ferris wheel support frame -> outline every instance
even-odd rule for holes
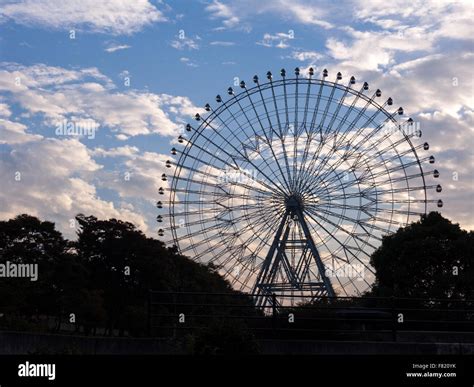
[[[287,197],[286,204],[286,211],[282,219],[255,283],[254,289],[252,293],[255,295],[255,301],[258,306],[264,307],[273,302],[273,294],[285,288],[290,290],[307,291],[315,298],[323,296],[332,298],[336,296],[331,281],[326,275],[326,269],[306,223],[301,203],[295,195]],[[321,282],[316,282],[312,281],[308,282],[304,280],[305,274],[307,274],[311,263],[312,258],[316,264]],[[300,246],[301,253],[298,260],[294,265],[290,265],[286,252],[289,242],[298,242],[296,243],[290,243],[293,250]],[[291,224],[293,220],[293,227],[296,227],[296,221],[300,226],[304,235],[304,239],[293,240],[289,239]],[[277,272],[282,269],[285,270],[289,282],[285,284],[273,282]]]

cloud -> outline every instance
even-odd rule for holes
[[[132,47],[129,45],[110,45],[109,47],[105,48],[105,51],[109,53],[112,53],[120,50],[124,50]]]
[[[24,124],[18,122],[14,122],[1,118],[0,119],[0,144],[15,144],[38,140],[42,138],[42,135],[31,134],[26,132],[27,128]]]
[[[178,50],[197,50],[199,49],[199,45],[196,40],[200,40],[198,39],[194,39],[183,36],[184,37],[178,37],[180,38],[174,40],[170,43],[171,47],[172,47]]]
[[[313,25],[321,27],[325,29],[329,29],[333,27],[331,23],[322,19],[325,17],[326,13],[322,8],[318,7],[311,3],[295,1],[279,1],[281,2],[276,2],[275,7],[278,11],[284,14],[288,14],[292,15],[295,20],[303,24],[309,25]]]
[[[11,152],[3,154],[0,166],[0,177],[4,183],[0,192],[0,218],[4,219],[13,217],[22,213],[28,213],[45,219],[54,220],[60,229],[69,237],[74,237],[75,229],[70,227],[70,222],[77,213],[93,214],[100,218],[107,218],[114,217],[133,222],[143,230],[147,231],[148,227],[144,217],[125,207],[118,207],[111,201],[100,199],[95,186],[91,182],[94,174],[101,170],[102,166],[96,163],[91,157],[87,148],[76,139],[42,139],[44,140],[21,144],[17,144]]]
[[[357,0],[354,5],[355,15],[357,19],[376,24],[386,28],[397,29],[407,24],[420,27],[428,31],[434,38],[467,39],[471,39],[473,30],[472,21],[472,2],[468,0],[462,0],[453,2],[435,1],[428,2],[419,0],[398,0],[391,2],[391,6],[387,8],[385,0],[374,0],[369,2],[361,0]]]
[[[0,117],[9,117],[12,113],[9,106],[7,104],[3,103],[0,102]]]
[[[129,35],[141,30],[146,26],[158,22],[166,21],[164,14],[147,0],[137,0],[130,2],[118,0],[99,1],[91,0],[63,0],[60,5],[54,0],[37,1],[33,0],[24,0],[14,3],[7,3],[2,5],[0,15],[3,19],[12,20],[19,24],[36,27],[40,27],[63,30],[77,29],[84,32],[103,33],[115,35]]]
[[[275,47],[283,49],[290,47],[289,40],[294,38],[293,32],[286,33],[280,32],[275,34],[265,33],[261,41],[256,42],[256,44],[266,47]]]
[[[321,27],[328,30],[334,26],[325,19],[327,16],[327,12],[322,6],[318,6],[310,1],[288,0],[262,0],[257,2],[250,0],[238,0],[231,3],[225,3],[215,0],[204,9],[210,13],[211,19],[222,19],[223,29],[240,27],[249,32],[250,28],[248,22],[266,15],[273,15],[306,25],[311,25]]]
[[[240,22],[239,18],[236,14],[235,9],[230,6],[223,3],[217,0],[213,0],[211,4],[207,5],[205,9],[211,14],[211,18],[216,19],[222,19],[223,26],[230,28],[236,27]]]
[[[198,65],[193,61],[190,58],[186,57],[182,57],[181,56],[180,61],[190,67],[198,67]]]
[[[398,32],[384,31],[358,31],[346,26],[345,31],[349,35],[349,39],[345,41],[332,37],[328,38],[326,44],[327,49],[330,56],[346,65],[363,70],[380,70],[390,65],[395,64],[395,55],[399,52],[431,52],[433,48],[434,40],[433,36],[426,35],[423,28],[417,27],[406,28]]]
[[[68,120],[76,123],[85,120],[94,120],[98,125],[100,129],[106,127],[124,139],[131,136],[144,135],[154,133],[166,136],[175,136],[180,127],[180,122],[184,122],[186,117],[199,111],[188,98],[133,90],[121,92],[115,90],[114,83],[95,69],[68,70],[56,67],[46,66],[41,64],[27,67],[9,63],[2,67],[9,69],[0,72],[0,92],[4,93],[25,112],[41,120],[41,124],[52,134],[59,121]],[[19,79],[20,83],[15,83]]]
[[[102,148],[96,148],[91,153],[96,157],[113,159],[114,170],[100,171],[97,175],[99,178],[98,186],[115,191],[121,199],[140,199],[153,205],[156,200],[157,189],[162,186],[166,188],[167,184],[161,180],[162,174],[170,173],[165,166],[165,162],[171,159],[171,155],[164,155],[153,152],[142,152],[137,147],[125,146],[106,150]]]
[[[224,47],[230,46],[234,46],[235,44],[235,42],[227,41],[213,41],[209,43],[211,44],[209,45],[218,46],[226,46]]]
[[[288,58],[304,62],[309,61],[313,62],[321,59],[325,56],[315,51],[294,51],[286,58]]]
[[[0,64],[0,100],[7,97],[12,106],[0,101],[0,142],[5,145],[0,170],[0,179],[4,182],[0,195],[0,219],[11,218],[23,212],[55,221],[59,229],[69,238],[74,238],[75,228],[70,226],[70,222],[77,213],[92,214],[100,218],[119,218],[133,223],[149,235],[153,235],[154,215],[150,209],[156,198],[156,189],[164,184],[160,177],[165,171],[164,161],[172,157],[143,150],[136,146],[128,145],[114,148],[92,147],[96,140],[85,137],[56,135],[54,125],[60,118],[74,124],[93,124],[99,126],[98,130],[116,135],[120,141],[141,134],[154,134],[175,136],[184,124],[184,119],[202,110],[195,107],[187,97],[141,92],[134,90],[119,92],[111,81],[96,69],[83,69],[71,70],[44,65],[22,66],[12,63]],[[41,134],[33,131],[41,129]]]

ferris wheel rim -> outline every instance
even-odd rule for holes
[[[350,86],[353,82],[346,85],[336,82],[329,81],[324,78],[320,79],[309,77],[297,77],[289,78],[284,77],[279,80],[275,80],[271,79],[266,82],[262,83],[257,82],[256,86],[250,88],[242,87],[244,90],[236,94],[232,91],[231,96],[227,101],[221,100],[219,106],[215,109],[210,109],[210,113],[204,117],[197,115],[198,119],[202,122],[195,128],[191,126],[191,134],[179,156],[175,163],[176,167],[174,171],[170,188],[169,217],[171,225],[170,229],[174,240],[179,251],[181,251],[174,215],[174,211],[176,200],[177,187],[179,182],[183,167],[195,142],[201,137],[204,130],[209,127],[209,122],[213,122],[222,112],[226,111],[236,104],[240,105],[239,101],[247,99],[253,103],[250,97],[265,90],[272,89],[288,85],[308,85],[308,90],[311,85],[336,89],[343,91],[363,100],[369,105],[375,108],[377,112],[382,112],[385,118],[384,123],[388,120],[399,127],[405,142],[410,147],[411,155],[415,158],[422,182],[422,188],[424,200],[424,207],[423,212],[426,213],[428,201],[426,180],[420,158],[410,136],[408,136],[395,118],[396,113],[390,113],[385,107],[387,103],[380,105],[374,98],[375,94],[371,97],[363,93],[364,87],[358,91]],[[399,155],[396,146],[391,143],[399,159],[406,154]],[[402,161],[401,163],[403,171],[408,182],[408,177]],[[298,107],[296,107],[294,113],[298,114]],[[329,99],[326,104],[334,102]],[[407,184],[408,193],[411,187]],[[265,106],[265,102],[262,95],[262,101]],[[411,204],[408,199],[408,206]],[[336,115],[330,119],[335,119]],[[408,210],[408,220],[410,215]],[[279,115],[278,111],[274,114]],[[397,202],[392,202],[392,205]]]

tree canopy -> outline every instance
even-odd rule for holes
[[[474,233],[461,229],[459,225],[453,223],[436,212],[424,216],[418,221],[400,229],[394,234],[384,237],[381,245],[373,254],[370,262],[376,272],[376,279],[372,289],[372,294],[379,296],[414,297],[425,298],[449,298],[472,299],[474,287]]]
[[[38,264],[38,281],[33,282],[26,278],[2,278],[0,282],[0,312],[4,313],[3,326],[10,316],[18,316],[15,324],[42,315],[57,316],[59,322],[71,313],[75,314],[78,322],[87,332],[93,327],[106,327],[109,331],[115,329],[142,334],[146,326],[146,304],[149,290],[189,292],[232,292],[231,286],[217,272],[213,266],[200,264],[178,254],[175,249],[165,247],[162,242],[146,236],[132,224],[115,219],[99,220],[95,217],[79,214],[76,218],[79,225],[77,241],[67,241],[55,228],[54,224],[28,215],[21,215],[7,221],[0,221],[0,262]]]

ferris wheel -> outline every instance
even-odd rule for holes
[[[330,82],[327,69],[318,78],[311,67],[305,77],[297,67],[290,78],[282,68],[278,80],[269,71],[264,82],[254,75],[252,85],[241,82],[236,89],[229,87],[225,96],[216,95],[216,105],[205,104],[205,114],[196,114],[194,123],[186,125],[171,152],[172,156],[166,163],[169,173],[161,175],[164,184],[159,190],[159,235],[178,248],[179,252],[199,262],[213,264],[235,289],[253,293],[260,305],[269,302],[267,296],[274,295],[282,302],[288,296],[341,296],[361,295],[373,282],[374,272],[369,263],[370,256],[380,245],[382,237],[414,221],[434,207],[443,207],[441,199],[428,199],[429,190],[440,192],[443,188],[433,180],[439,177],[439,172],[430,166],[436,161],[428,152],[429,144],[420,140],[422,133],[416,122],[405,116],[403,108],[394,108],[392,98],[383,98],[380,89],[372,91],[366,82],[358,84],[353,76],[344,81],[340,72]]]

